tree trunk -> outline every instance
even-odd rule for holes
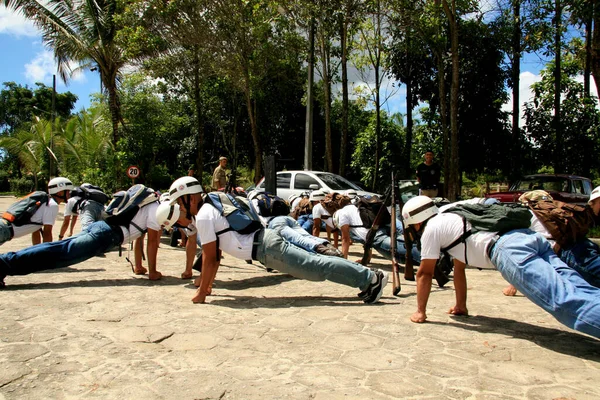
[[[521,35],[522,37],[520,12],[521,6],[521,0],[514,0],[513,7],[513,11],[514,27],[512,41],[512,60],[511,79],[513,84],[512,91],[513,98],[512,111],[512,149],[509,182],[513,182],[520,177],[521,171],[521,164],[520,155],[521,151],[520,130],[520,65],[522,49],[521,48]]]
[[[600,93],[600,0],[592,0],[593,19],[591,41],[591,71],[594,78],[595,83],[596,87],[598,93]]]
[[[118,129],[118,125],[121,119],[120,108],[120,104],[119,100],[116,86],[111,83],[107,85],[105,81],[105,87],[108,93],[109,97],[109,109],[111,114],[111,118],[113,134],[113,138],[112,140],[114,148],[117,149],[117,143],[120,138]]]
[[[591,68],[592,38],[593,16],[594,11],[586,16],[585,23],[585,54],[584,77],[584,92],[586,97],[589,98],[590,96],[590,82]],[[590,8],[593,10],[595,5],[590,4]]]
[[[246,106],[251,127],[251,131],[255,156],[254,175],[254,183],[258,183],[262,176],[262,152],[259,135],[255,112],[255,105],[253,105],[252,95],[250,85],[250,79],[248,67],[244,65],[244,93],[246,101]]]
[[[340,31],[341,53],[342,95],[342,127],[340,148],[339,173],[341,176],[345,176],[346,172],[346,165],[347,157],[346,153],[348,142],[348,110],[349,102],[348,83],[347,60],[348,54],[347,43],[348,23],[350,10],[349,9],[349,5],[346,5],[346,11],[342,17]]]
[[[196,117],[197,139],[197,151],[195,163],[196,165],[196,176],[200,182],[202,181],[204,162],[203,163],[204,141],[204,123],[201,100],[200,87],[200,68],[199,51],[196,47],[194,57],[194,74],[193,91]]]
[[[555,144],[554,165],[555,173],[563,173],[563,137],[560,117],[561,109],[561,50],[562,8],[560,0],[555,0],[555,63],[554,78],[555,82],[554,105],[554,115],[553,122],[555,133]]]
[[[380,91],[380,76],[381,54],[382,45],[381,32],[381,18],[382,18],[380,6],[380,2],[377,0],[377,11],[376,18],[377,22],[375,27],[376,33],[377,46],[374,50],[374,63],[373,67],[375,75],[375,98],[376,120],[376,129],[375,166],[371,190],[375,192],[380,166],[381,142],[381,114]]]
[[[450,143],[451,150],[450,163],[450,173],[448,174],[449,180],[447,184],[447,193],[449,201],[456,201],[460,193],[459,170],[460,172],[459,160],[458,135],[459,137],[458,123],[459,66],[459,60],[458,47],[459,43],[458,32],[458,23],[455,0],[451,1],[451,8],[446,0],[442,1],[449,23],[449,27],[451,39],[452,78],[451,83],[450,125],[451,130]]]
[[[408,71],[406,85],[406,114],[407,118],[405,151],[404,169],[406,178],[413,175],[410,167],[411,161],[413,130],[413,113],[412,111],[414,107],[412,100],[412,67],[408,65]],[[408,56],[410,45],[410,33],[407,27],[406,44],[406,52]]]
[[[326,146],[325,151],[326,171],[333,172],[333,160],[331,122],[331,84],[329,72],[329,66],[330,56],[328,40],[325,36],[324,27],[320,23],[322,29],[320,37],[321,60],[322,68],[322,73],[324,92],[325,131],[325,142]]]

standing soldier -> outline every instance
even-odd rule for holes
[[[214,171],[213,175],[212,186],[214,190],[222,189],[226,187],[226,172],[227,158],[223,156],[219,158],[219,164]]]
[[[441,194],[438,191],[441,173],[439,165],[433,161],[434,155],[433,151],[427,150],[424,156],[425,161],[418,166],[416,173],[417,179],[420,184],[420,194],[432,198],[436,197]]]

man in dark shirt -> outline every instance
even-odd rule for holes
[[[425,162],[420,164],[417,168],[416,175],[420,185],[421,195],[427,196],[433,198],[438,196],[438,190],[441,173],[439,165],[437,163],[433,162],[434,154],[431,150],[427,150],[424,156]]]

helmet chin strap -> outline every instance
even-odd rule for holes
[[[192,215],[190,209],[191,198],[189,194],[182,197],[182,202],[186,210],[186,217],[189,221],[190,220],[192,219]]]

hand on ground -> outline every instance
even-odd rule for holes
[[[193,272],[191,271],[186,271],[182,273],[181,276],[182,279],[188,279],[192,278],[193,274]]]
[[[133,271],[135,275],[143,275],[147,273],[147,269],[142,266],[137,266],[139,267],[135,267]]]
[[[149,280],[151,280],[155,281],[156,280],[160,280],[162,278],[162,274],[160,272],[156,271],[157,272],[150,272],[149,275]]]
[[[503,294],[506,296],[515,296],[517,292],[517,290],[513,285],[509,285],[503,289]]]
[[[425,322],[427,318],[426,313],[417,311],[418,312],[413,313],[411,317],[410,318],[412,322],[417,323],[421,323]]]
[[[455,306],[449,309],[448,313],[452,315],[457,315],[467,316],[468,314],[468,310],[465,308],[455,305]]]

